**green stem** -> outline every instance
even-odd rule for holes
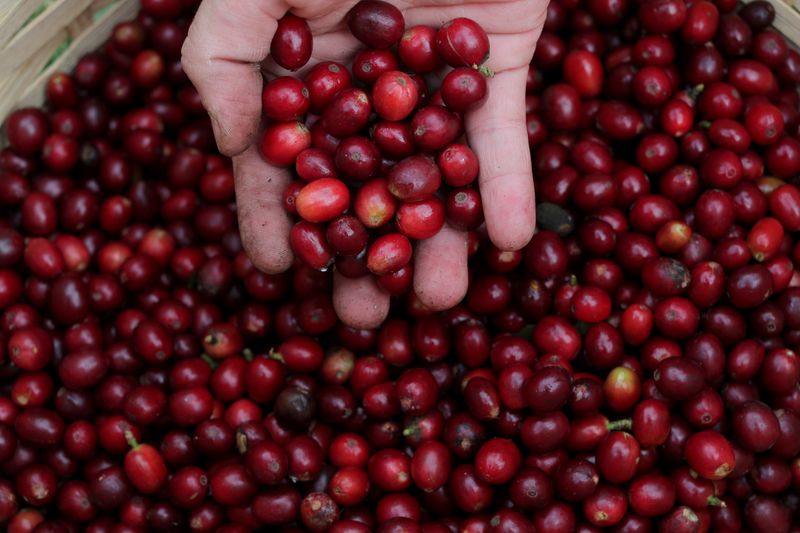
[[[485,65],[480,65],[482,66],[476,66],[475,68],[482,74],[486,77],[489,78],[494,77],[495,73],[490,68]]]
[[[237,449],[240,454],[244,454],[247,450],[247,444],[248,442],[247,437],[242,431],[238,431],[236,435],[236,445]]]
[[[689,96],[694,100],[696,100],[698,96],[702,93],[705,88],[704,84],[699,84],[689,89]]]
[[[716,496],[708,496],[707,503],[709,506],[718,507],[723,507],[721,508],[727,507],[726,503],[722,500]]]
[[[527,324],[518,332],[514,335],[525,339],[529,339],[531,338],[534,327],[532,324]]]
[[[214,345],[218,344],[218,340],[216,336],[213,334],[209,334],[204,337],[203,342],[208,345],[214,346]]]
[[[129,446],[133,449],[134,449],[138,448],[139,444],[136,439],[131,430],[125,430],[124,433],[124,437]]]
[[[632,427],[632,423],[631,419],[620,419],[622,420],[612,421],[608,422],[607,427],[609,431],[624,430],[630,430]]]

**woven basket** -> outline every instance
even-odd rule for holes
[[[70,71],[83,55],[100,47],[108,37],[116,23],[135,17],[139,6],[138,0],[48,0],[0,0],[0,121],[15,108],[28,105],[40,105],[43,100],[43,88],[51,74],[58,71]]]
[[[796,47],[800,47],[800,0],[770,0],[774,6],[776,11],[776,16],[773,26],[786,37],[788,41]]]
[[[99,47],[108,37],[113,28],[117,23],[135,16],[139,6],[139,0],[0,0],[0,120],[17,107],[42,104],[43,89],[50,74],[59,71],[70,71],[81,56]],[[776,10],[775,28],[796,46],[800,46],[800,0],[771,0]]]

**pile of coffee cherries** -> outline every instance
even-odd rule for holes
[[[262,109],[268,121],[260,146],[264,158],[273,165],[293,166],[298,179],[289,185],[284,197],[286,209],[301,219],[292,229],[290,241],[295,254],[307,265],[321,270],[335,264],[336,270],[346,277],[360,277],[372,273],[383,288],[395,296],[408,292],[412,278],[412,240],[430,239],[445,223],[462,230],[476,230],[483,222],[482,203],[477,189],[471,186],[478,176],[478,158],[466,144],[457,142],[463,133],[463,113],[480,104],[486,93],[488,69],[481,66],[489,55],[489,38],[476,22],[466,18],[453,19],[437,29],[420,25],[406,30],[401,10],[386,2],[371,0],[357,3],[347,16],[347,25],[353,36],[369,47],[357,52],[350,67],[330,61],[313,65],[301,80],[290,76],[277,77],[264,85]],[[290,15],[280,21],[271,49],[274,60],[285,69],[297,69],[306,64],[313,50],[312,35],[305,21]],[[446,64],[453,68],[443,77],[440,89],[430,96],[423,75],[439,70]],[[309,117],[310,128],[302,121],[308,112]]]
[[[180,65],[180,49],[198,2],[188,0],[142,0],[138,18],[119,24],[103,46],[48,82],[45,107],[18,109],[3,122],[7,145],[0,152],[0,529],[12,533],[62,533],[311,531],[320,533],[707,532],[795,533],[800,530],[800,348],[800,57],[771,26],[775,11],[762,0],[739,7],[732,0],[552,0],[530,69],[525,104],[538,204],[538,231],[523,251],[499,251],[476,221],[468,225],[471,281],[464,302],[445,312],[431,312],[409,291],[394,295],[389,317],[377,330],[357,330],[338,322],[331,300],[332,272],[362,263],[384,281],[405,269],[396,262],[369,262],[370,252],[384,235],[422,239],[402,213],[427,204],[458,225],[447,199],[456,189],[472,199],[477,160],[460,140],[462,111],[443,85],[437,92],[420,75],[443,59],[466,78],[486,81],[482,55],[456,62],[436,36],[455,28],[480,29],[460,18],[442,28],[402,28],[386,3],[361,2],[347,16],[352,33],[370,47],[353,62],[352,78],[342,66],[313,65],[302,79],[272,79],[265,90],[266,159],[293,168],[298,178],[285,197],[330,256],[323,261],[302,252],[289,273],[265,275],[250,263],[238,239],[231,163],[216,152],[210,121]],[[311,55],[305,22],[287,15],[277,35],[306,34],[304,39],[276,39],[272,58],[287,69],[299,68]],[[397,214],[359,208],[358,196],[374,182]],[[385,223],[357,247],[347,228],[368,233],[373,215]],[[317,195],[320,182],[357,199]],[[320,79],[338,83],[319,107]],[[449,134],[426,137],[443,116]],[[308,111],[320,117],[308,126],[298,121]],[[298,95],[298,107],[274,95]],[[375,18],[393,34],[371,30]],[[336,209],[320,204],[320,198],[336,198]]]

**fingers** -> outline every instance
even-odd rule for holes
[[[223,154],[231,156],[241,153],[251,144],[258,130],[261,108],[262,77],[259,64],[269,53],[271,40],[277,26],[277,20],[289,9],[282,0],[204,0],[199,8],[183,46],[182,59],[184,70],[196,87],[211,118],[218,147]]]
[[[254,265],[259,269],[268,273],[277,273],[285,271],[292,265],[293,255],[289,241],[289,235],[292,223],[282,204],[283,194],[291,178],[287,170],[270,166],[262,159],[255,146],[251,146],[243,153],[233,158],[237,206],[240,233],[243,246]]]
[[[371,275],[355,279],[349,278],[334,272],[334,291],[333,302],[334,308],[339,318],[350,327],[362,329],[372,329],[378,327],[386,318],[389,312],[390,298],[388,294],[379,287]]]
[[[295,71],[290,71],[281,67],[275,63],[271,56],[266,61],[262,62],[262,71],[276,77],[287,75],[302,78],[306,76],[307,72],[320,62],[333,61],[348,64],[362,46],[357,39],[345,30],[328,32],[320,35],[314,34],[314,46],[311,58],[305,66]],[[317,21],[313,21],[312,31],[316,31]]]
[[[418,244],[415,253],[415,265],[414,290],[424,305],[435,310],[445,310],[458,304],[465,296],[468,284],[467,255],[467,234],[445,226],[437,235]],[[334,307],[340,319],[349,326],[367,329],[378,327],[385,319],[388,314],[390,302],[390,296],[378,286],[372,276],[355,279],[351,279],[334,272]]]
[[[492,242],[501,250],[518,250],[525,246],[532,237],[535,226],[535,201],[530,153],[525,124],[525,84],[527,71],[527,67],[498,73],[495,77],[488,80],[488,94],[484,104],[465,116],[467,137],[480,162],[479,182],[487,229]]]
[[[419,243],[415,249],[414,282],[414,290],[424,305],[432,309],[443,310],[452,307],[462,300],[466,293],[468,284],[468,270],[467,265],[468,253],[466,233],[446,226],[433,237]]]
[[[438,0],[434,2],[425,2],[426,5],[408,7],[404,12],[407,27],[422,24],[438,27],[451,19],[458,17],[466,17],[477,21],[490,36],[498,34],[521,34],[530,30],[536,25],[543,25],[548,2],[541,0],[495,0],[475,2],[464,2],[464,0]]]

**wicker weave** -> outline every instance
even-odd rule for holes
[[[41,104],[43,97],[43,89],[49,76],[56,71],[70,71],[81,56],[99,47],[108,37],[113,27],[119,22],[134,17],[138,10],[139,0],[47,0],[42,12],[43,0],[0,0],[0,120],[16,107]],[[796,46],[800,45],[800,0],[772,0],[776,10],[775,28],[787,37]],[[62,51],[53,61],[54,53]]]
[[[113,27],[119,22],[136,16],[139,5],[138,0],[51,0],[40,14],[36,12],[42,8],[43,0],[0,0],[0,117],[4,117],[13,109],[21,106],[41,104],[46,81],[54,71],[70,71],[81,56],[99,47],[108,37]],[[54,54],[62,49],[68,42],[68,47],[53,60]]]
[[[795,46],[795,48],[800,47],[800,0],[769,0],[775,6],[776,15],[773,27],[785,36],[787,40]],[[748,3],[753,0],[745,0],[744,3]]]

